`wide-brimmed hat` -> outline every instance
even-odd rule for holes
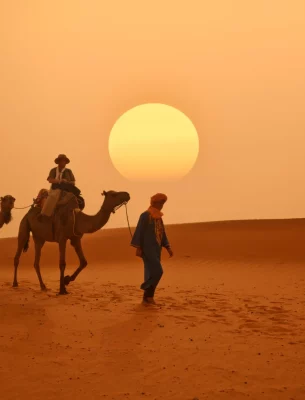
[[[68,157],[64,154],[59,154],[57,158],[53,161],[57,164],[58,164],[60,160],[65,160],[67,164],[71,162],[70,161]]]

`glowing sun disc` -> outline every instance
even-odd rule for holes
[[[132,181],[172,181],[180,179],[189,173],[195,163],[198,156],[199,148],[199,141],[197,131],[190,119],[180,111],[173,107],[164,104],[152,103],[137,106],[129,110],[118,118],[111,131],[109,139],[109,153],[113,164],[119,173],[126,178]]]

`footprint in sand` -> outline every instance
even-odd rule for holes
[[[184,294],[189,295],[189,294],[193,295],[194,293],[194,291],[192,290],[180,290],[176,292],[174,293],[176,293],[180,295],[180,294]]]
[[[272,327],[268,328],[268,331],[274,333],[286,334],[290,334],[291,333],[291,329],[286,328],[281,326],[273,325]]]
[[[173,317],[178,320],[190,322],[193,321],[198,321],[198,318],[195,316],[185,315],[179,316],[175,316],[167,314],[166,316],[171,317]]]
[[[251,322],[242,324],[239,326],[239,329],[242,330],[247,329],[253,331],[258,331],[262,330],[262,326],[259,322],[258,324],[255,320],[255,322]]]
[[[236,314],[242,313],[244,310],[241,308],[231,308],[230,311]]]

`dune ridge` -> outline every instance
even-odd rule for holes
[[[292,219],[290,220],[257,220],[212,222],[185,224],[167,225],[167,232],[177,257],[191,256],[198,258],[226,258],[243,259],[247,258],[260,259],[284,259],[296,261],[303,260],[302,238],[305,234],[305,219]],[[88,262],[96,262],[101,261],[114,262],[119,261],[130,262],[134,261],[134,251],[130,246],[130,233],[128,228],[116,228],[112,229],[102,229],[97,233],[85,235],[82,240],[84,250],[88,257]],[[1,249],[0,258],[0,264],[5,263],[14,256],[17,244],[16,238],[2,238],[0,242]],[[49,265],[57,262],[56,244],[46,243],[43,249],[42,260],[43,264]],[[34,243],[31,236],[29,253],[22,255],[21,262],[29,263],[33,256]],[[75,261],[73,249],[68,245],[68,257]],[[131,227],[132,233],[135,227]]]

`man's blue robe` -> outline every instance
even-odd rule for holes
[[[169,243],[166,234],[163,222],[161,218],[157,219],[152,218],[148,211],[142,213],[140,217],[131,242],[132,247],[141,248],[143,253],[144,271],[144,282],[141,286],[142,291],[152,288],[153,294],[163,274],[163,269],[161,263],[161,253],[162,247],[169,248]]]

